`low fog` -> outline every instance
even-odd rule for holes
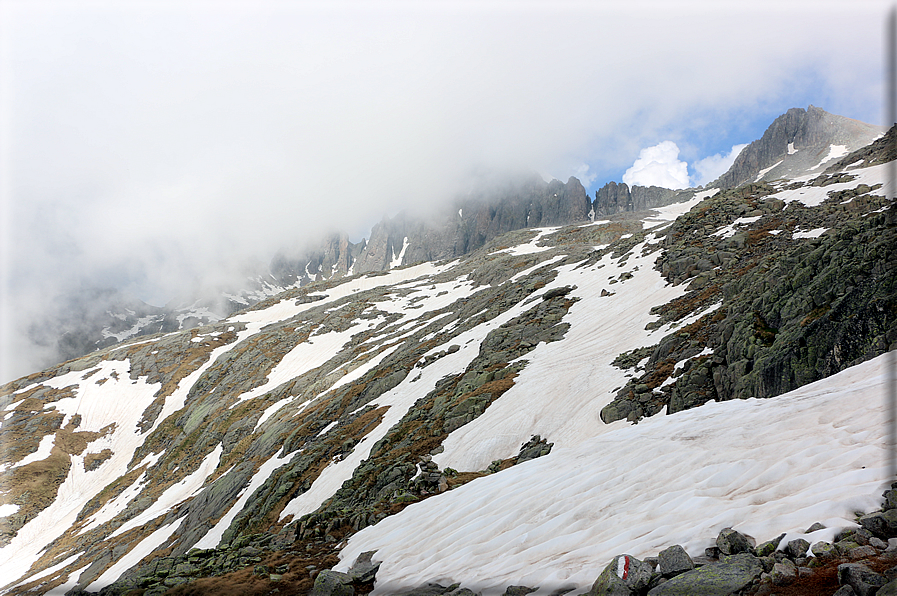
[[[7,1],[0,5],[0,177],[2,264],[0,382],[33,371],[45,355],[25,340],[24,329],[70,295],[88,288],[113,287],[155,306],[260,270],[277,251],[298,250],[330,230],[344,230],[357,242],[378,220],[406,208],[434,210],[468,186],[474,175],[535,171],[547,179],[577,176],[591,193],[609,180],[677,187],[704,184],[723,172],[742,145],[758,138],[771,121],[790,107],[822,106],[827,111],[880,124],[885,2],[457,2],[185,2],[171,3]]]

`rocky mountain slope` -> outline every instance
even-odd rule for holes
[[[48,353],[47,365],[79,356],[128,338],[213,323],[280,292],[316,281],[465,256],[499,235],[519,229],[580,223],[625,212],[635,212],[691,200],[697,189],[674,190],[609,182],[590,199],[579,180],[571,177],[565,184],[555,179],[548,183],[536,174],[498,184],[490,183],[459,196],[442,212],[423,219],[403,213],[375,224],[368,239],[353,244],[345,233],[333,233],[296,254],[283,252],[275,255],[266,270],[253,273],[230,289],[180,299],[162,307],[154,307],[110,289],[91,289],[66,299],[57,309],[36,321],[28,331],[33,342]],[[806,110],[794,108],[776,119],[760,139],[747,146],[727,173],[707,188],[732,188],[745,183],[818,173],[838,158],[869,144],[884,131],[877,127],[826,112],[812,105]]]
[[[539,227],[504,230],[537,205],[528,198],[465,223],[465,213],[443,230],[444,248],[466,238],[465,252],[411,265],[404,259],[384,271],[354,272],[289,289],[210,325],[130,339],[0,387],[0,592],[66,594],[306,593],[355,561],[354,589],[386,594],[432,582],[501,595],[511,586],[532,586],[540,594],[587,590],[612,558],[624,552],[641,557],[677,544],[696,557],[727,526],[762,540],[784,533],[831,542],[842,529],[856,527],[855,513],[876,510],[885,478],[884,353],[897,349],[897,221],[884,173],[897,130],[818,173],[726,189],[701,189],[686,203],[563,225],[589,205],[573,182],[532,186],[542,199]],[[411,257],[412,240],[431,233],[411,222],[384,222],[376,249]]]

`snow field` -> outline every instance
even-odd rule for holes
[[[330,289],[313,295],[325,297],[321,300],[303,304],[295,304],[295,298],[286,298],[273,305],[266,308],[250,311],[236,315],[228,320],[261,326],[274,322],[289,319],[311,308],[326,304],[360,291],[368,290],[387,285],[392,285],[405,281],[410,281],[425,276],[435,275],[450,268],[458,262],[453,261],[448,263],[437,265],[430,262],[424,263],[410,267],[388,271],[385,275],[362,275],[349,279]]]
[[[515,385],[493,402],[481,416],[451,433],[444,443],[445,451],[433,458],[440,468],[450,467],[464,471],[483,470],[494,460],[512,457],[533,434],[539,434],[557,447],[572,446],[609,428],[599,418],[600,410],[613,399],[615,388],[622,387],[628,380],[624,372],[610,364],[621,352],[652,344],[669,332],[666,327],[650,332],[645,330],[645,325],[657,318],[648,314],[652,306],[663,304],[684,293],[684,286],[670,287],[652,266],[657,254],[641,255],[643,243],[633,248],[623,270],[633,271],[633,278],[611,285],[607,282],[620,275],[619,260],[607,254],[597,263],[588,268],[576,268],[578,264],[560,266],[558,277],[543,290],[570,285],[578,286],[570,295],[582,299],[571,307],[563,321],[571,325],[562,341],[540,344],[524,358],[530,362],[518,375]],[[604,298],[600,295],[602,289],[609,289],[618,293]]]
[[[625,553],[642,558],[679,543],[692,555],[702,554],[723,527],[732,527],[762,541],[787,531],[794,537],[818,520],[830,527],[810,539],[830,538],[832,528],[853,527],[853,512],[874,510],[887,473],[885,465],[885,374],[888,354],[776,398],[711,403],[673,415],[650,417],[637,425],[611,424],[607,431],[565,448],[556,446],[549,455],[519,465],[418,503],[354,535],[340,555],[339,570],[345,570],[361,552],[377,549],[375,560],[383,560],[374,594],[382,594],[431,581],[456,581],[487,594],[501,594],[508,585],[538,586],[540,595],[567,584],[586,591],[613,555]]]
[[[189,390],[207,368],[223,353],[262,327],[263,323],[254,323],[239,334],[235,342],[215,348],[202,366],[180,381],[174,392],[166,398],[162,410],[148,433],[140,434],[137,424],[161,387],[161,383],[147,384],[144,377],[132,382],[129,375],[129,361],[104,360],[97,365],[100,371],[86,380],[81,380],[86,371],[73,371],[43,382],[47,386],[59,389],[75,385],[75,397],[58,400],[52,404],[57,410],[66,414],[63,427],[78,413],[82,418],[77,431],[99,431],[110,424],[116,424],[113,432],[90,443],[84,453],[110,448],[114,455],[90,473],[84,470],[84,456],[73,456],[69,475],[60,487],[55,501],[22,528],[10,544],[0,550],[0,590],[22,576],[40,557],[44,547],[74,526],[77,515],[87,502],[113,480],[127,473],[133,454],[147,436],[170,415],[183,408]],[[112,519],[126,507],[130,499],[119,498],[106,503],[97,513],[81,522],[82,528],[73,528],[82,533]],[[201,485],[215,469],[204,465],[204,477],[194,479]],[[139,478],[126,492],[131,495],[143,488]],[[102,378],[107,380],[102,386],[95,383]],[[196,489],[192,484],[188,493]]]
[[[83,464],[84,456],[71,456],[72,464],[67,478],[60,486],[55,501],[21,528],[10,544],[0,550],[0,588],[22,576],[40,556],[44,547],[71,527],[86,502],[109,483],[110,479],[124,474],[135,449],[142,443],[143,436],[134,430],[145,409],[152,401],[161,384],[146,384],[143,379],[133,383],[128,376],[129,364],[125,361],[104,361],[99,364],[100,372],[86,380],[81,379],[85,371],[74,371],[42,383],[58,389],[77,384],[75,397],[60,399],[50,405],[66,415],[63,427],[78,413],[83,417],[77,431],[99,431],[110,424],[115,424],[115,429],[111,435],[90,443],[84,453],[93,452],[110,446],[114,454],[93,472],[86,472]],[[101,378],[108,378],[103,386],[97,385],[95,381]],[[118,380],[110,375],[117,372]]]
[[[679,203],[674,203],[670,205],[651,209],[653,213],[642,220],[643,225],[643,229],[651,228],[663,223],[669,223],[675,220],[677,217],[686,213],[706,198],[712,197],[719,192],[719,189],[714,188],[696,193],[694,197],[687,201]]]

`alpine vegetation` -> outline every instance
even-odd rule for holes
[[[676,190],[611,183],[589,197],[580,183],[525,179],[460,199],[440,218],[425,220],[403,215],[381,221],[361,245],[340,234],[302,257],[280,258],[271,268],[278,273],[263,291],[250,286],[219,315],[84,347],[94,351],[3,385],[0,396],[0,593],[9,594],[560,594],[764,594],[814,580],[821,593],[895,593],[897,490],[889,490],[885,393],[889,359],[897,348],[897,219],[886,169],[895,158],[895,130],[885,131],[811,107],[789,110],[741,152],[728,172],[705,187]]]

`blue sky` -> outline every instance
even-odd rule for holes
[[[436,211],[469,183],[470,172],[536,172],[564,180],[577,174],[592,192],[608,180],[620,181],[646,148],[674,142],[693,179],[695,163],[758,138],[774,118],[789,108],[816,105],[834,113],[881,124],[883,23],[889,3],[875,0],[711,1],[598,1],[486,0],[285,2],[280,0],[149,2],[6,0],[0,4],[0,180],[1,322],[8,330],[40,312],[55,296],[86,284],[115,284],[156,305],[200,286],[213,287],[268,259],[278,250],[298,249],[330,230],[347,230],[356,238],[384,215],[404,209]]]

